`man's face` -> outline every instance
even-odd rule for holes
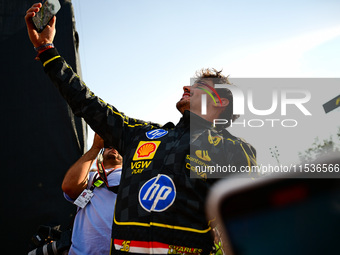
[[[181,99],[177,102],[176,106],[179,111],[183,114],[185,110],[189,110],[194,113],[200,115],[201,111],[201,104],[202,94],[206,94],[206,93],[202,88],[209,91],[211,93],[213,93],[209,88],[208,86],[213,87],[215,86],[211,80],[199,80],[201,81],[197,81],[194,85],[190,86],[184,86],[183,88],[184,92]],[[209,105],[214,104],[214,103],[210,96],[208,96],[207,99],[207,105],[209,109]]]
[[[122,156],[120,155],[116,149],[112,148],[106,148],[104,151],[103,155],[104,161],[106,160],[116,165],[117,164],[121,164],[122,160]]]

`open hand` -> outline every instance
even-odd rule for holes
[[[40,9],[43,5],[40,3],[36,3],[32,5],[32,7],[28,9],[26,13],[25,20],[27,27],[28,34],[33,46],[37,48],[48,43],[52,43],[54,39],[56,31],[55,27],[56,21],[56,17],[54,16],[49,23],[41,33],[37,32],[33,23],[32,19]]]

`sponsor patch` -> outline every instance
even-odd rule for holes
[[[206,150],[196,150],[196,152],[195,153],[197,157],[205,161],[209,161],[207,162],[211,161],[211,159],[208,154],[208,151]]]
[[[171,178],[166,175],[160,174],[146,182],[142,187],[139,192],[139,202],[142,208],[150,213],[151,211],[160,212],[164,211],[172,205],[175,199],[176,195],[176,189],[174,184]]]
[[[203,179],[206,180],[207,178],[207,174],[204,172],[197,172],[195,167],[193,165],[192,167],[190,163],[186,163],[186,169],[189,169],[190,170],[199,176]]]
[[[142,173],[144,169],[148,168],[152,161],[151,160],[149,161],[139,161],[131,162],[131,166],[132,174],[138,174]]]
[[[153,142],[147,141],[140,141],[138,145],[134,155],[133,158],[134,162],[136,160],[149,159],[153,159],[154,156],[161,141],[151,141]]]
[[[147,138],[152,139],[157,139],[162,137],[168,134],[168,131],[161,129],[157,129],[155,130],[151,130],[147,132],[146,133]]]
[[[221,137],[217,136],[213,136],[209,135],[208,138],[209,143],[215,145],[213,146],[217,146],[222,139]]]

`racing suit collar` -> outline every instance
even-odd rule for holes
[[[189,110],[185,110],[184,113],[177,126],[182,127],[189,127],[190,123],[191,124],[191,128],[212,128],[212,123],[202,118],[194,113],[190,112]]]

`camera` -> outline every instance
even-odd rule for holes
[[[71,238],[72,232],[70,228],[64,231],[60,231],[60,225],[53,227],[41,225],[38,229],[37,234],[34,235],[31,240],[37,248],[34,249],[29,252],[28,255],[64,255],[68,254],[68,251],[71,245]]]

